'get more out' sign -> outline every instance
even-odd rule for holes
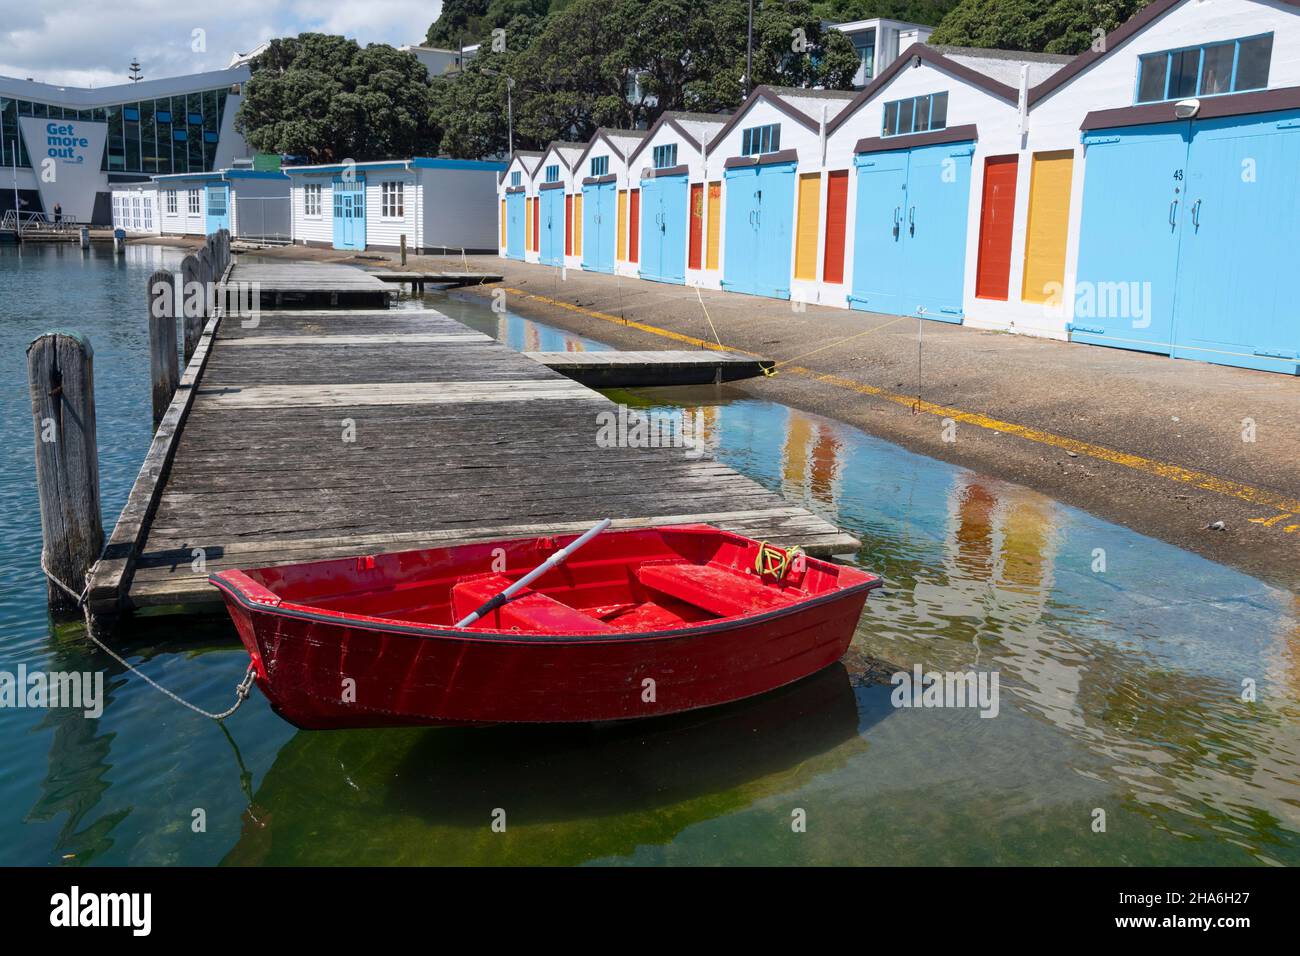
[[[50,121],[45,128],[46,156],[59,159],[80,165],[86,161],[86,153],[92,143],[89,138],[79,135],[75,123]]]
[[[107,191],[107,175],[102,169],[107,137],[107,124],[103,122],[35,117],[19,117],[19,125],[45,212],[50,214],[59,205],[66,221],[91,222],[97,194]]]

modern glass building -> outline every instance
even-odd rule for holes
[[[78,136],[86,128],[104,137],[104,147],[98,163],[101,175],[93,184],[94,221],[108,221],[111,214],[108,197],[111,184],[141,180],[153,175],[205,172],[227,167],[250,153],[232,124],[250,71],[245,64],[225,70],[93,89],[59,86],[0,76],[0,215],[17,204],[23,211],[40,211],[51,202],[51,190],[36,175],[43,145],[26,142],[23,133],[44,128],[23,120],[27,118],[77,124]]]

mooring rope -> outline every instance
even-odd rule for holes
[[[88,581],[80,595],[50,571],[42,553],[40,565],[45,577],[75,600],[83,613],[87,635],[93,643],[124,667],[169,698],[196,713],[216,721],[222,721],[235,713],[250,694],[255,674],[255,667],[251,661],[243,678],[237,686],[235,703],[228,709],[220,713],[209,712],[189,702],[160,684],[115,652],[95,635],[87,599],[90,585]]]

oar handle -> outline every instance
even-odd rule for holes
[[[610,527],[613,519],[607,518],[602,520],[578,538],[565,547],[559,550],[540,565],[487,601],[473,612],[456,623],[455,628],[466,628],[504,603],[532,582],[563,562],[592,539]]]

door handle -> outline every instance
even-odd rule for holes
[[[1200,209],[1203,201],[1202,199],[1198,199],[1193,205],[1192,210],[1192,216],[1194,228],[1198,231],[1200,226],[1199,215]]]
[[[1171,203],[1169,213],[1169,224],[1172,228],[1176,227],[1176,212],[1179,202],[1179,200],[1175,198]]]
[[[893,218],[892,233],[895,240],[899,237],[901,225],[901,207],[896,206],[893,212]]]
[[[909,234],[914,237],[915,233],[915,206],[911,206],[909,210]]]

